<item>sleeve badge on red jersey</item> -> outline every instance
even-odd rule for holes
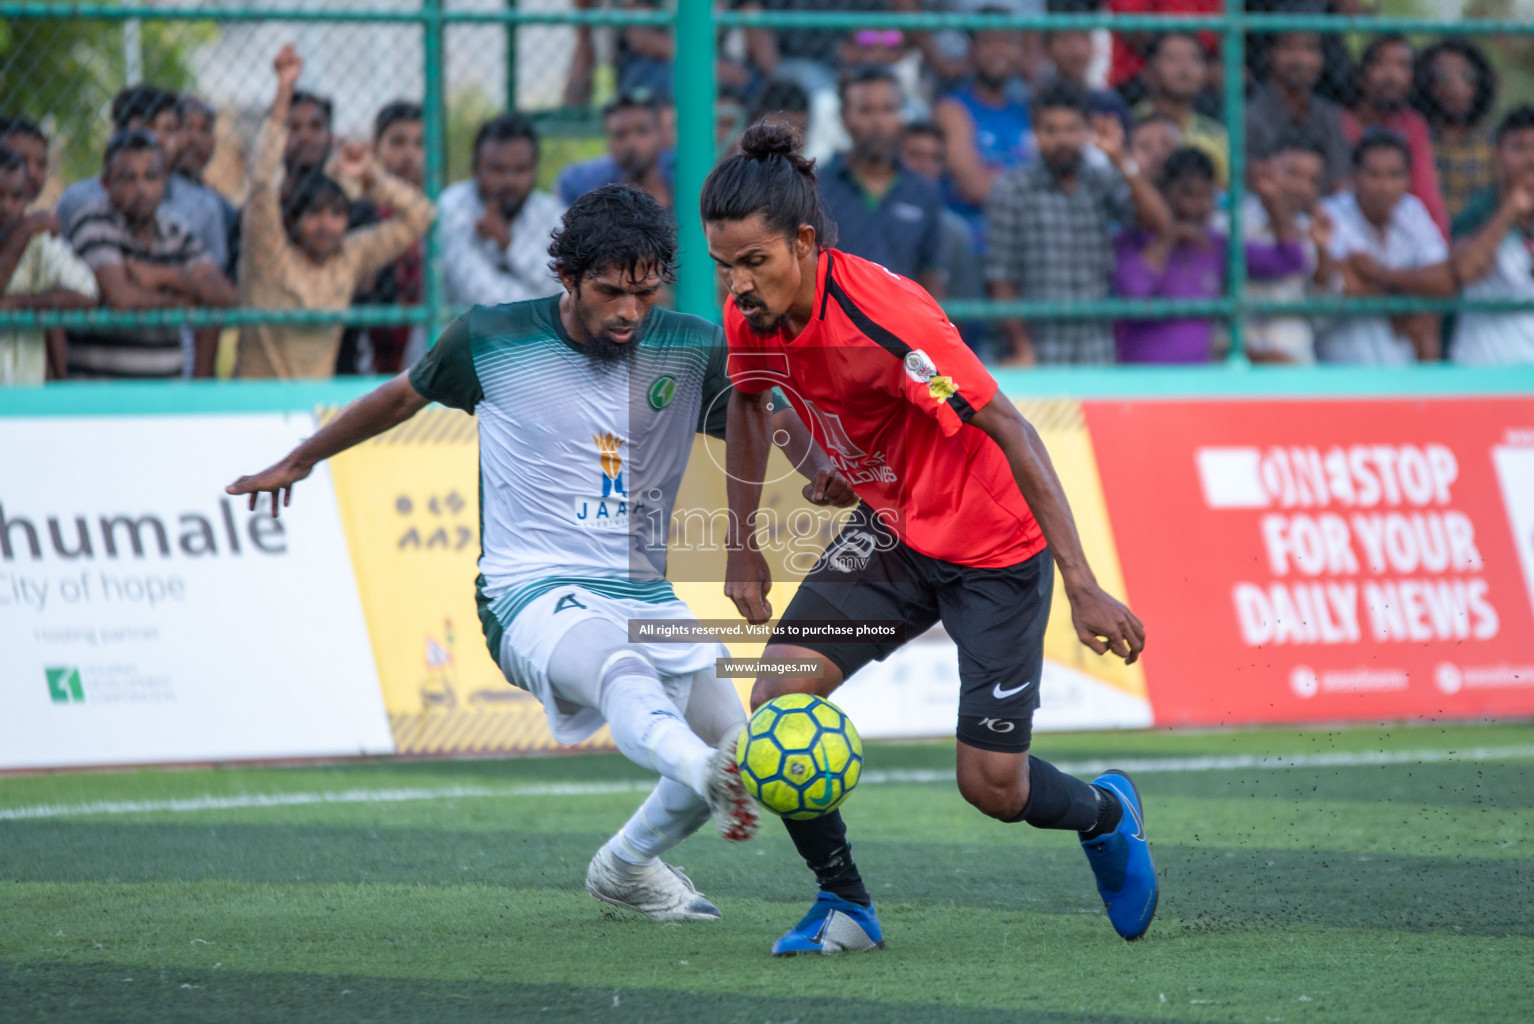
[[[942,401],[946,401],[959,391],[959,385],[948,376],[933,376],[928,383],[929,394],[935,399]]]
[[[937,376],[937,369],[932,359],[923,351],[915,348],[904,357],[904,367],[907,374],[912,380],[918,383],[927,383]]]

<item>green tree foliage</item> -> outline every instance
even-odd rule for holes
[[[66,181],[94,174],[110,131],[109,110],[112,95],[129,83],[126,40],[132,33],[128,21],[121,19],[23,18],[0,21],[0,112],[28,116],[40,122],[61,147],[61,171]],[[141,21],[137,28],[143,81],[177,90],[190,88],[194,82],[188,56],[199,45],[215,37],[218,29],[212,22]]]

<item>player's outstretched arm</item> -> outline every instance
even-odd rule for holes
[[[772,426],[771,391],[750,395],[734,389],[729,400],[726,433],[726,485],[729,507],[725,592],[748,622],[755,624],[766,622],[771,616],[771,605],[766,596],[771,586],[770,570],[756,543],[753,521],[758,508],[770,450]]]
[[[1101,589],[1087,563],[1065,494],[1040,437],[1012,403],[999,394],[969,421],[997,442],[1007,458],[1019,488],[1039,524],[1060,571],[1072,611],[1073,624],[1081,642],[1101,655],[1110,650],[1133,665],[1146,643],[1143,623],[1123,604]]]
[[[249,494],[249,508],[254,512],[259,494],[272,493],[271,513],[274,518],[279,515],[279,496],[283,507],[290,505],[293,485],[308,476],[319,462],[386,431],[411,417],[428,403],[428,399],[419,394],[409,380],[408,372],[403,372],[395,378],[349,404],[312,436],[304,441],[278,463],[254,475],[242,476],[226,488],[226,493],[233,495]]]

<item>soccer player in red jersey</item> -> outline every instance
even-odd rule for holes
[[[815,488],[852,487],[862,501],[791,600],[781,622],[898,620],[912,638],[941,620],[959,649],[961,687],[956,778],[965,800],[997,820],[1078,832],[1115,930],[1131,941],[1144,933],[1154,913],[1158,891],[1136,789],[1124,774],[1110,771],[1088,784],[1029,754],[1055,566],[1062,574],[1077,634],[1087,647],[1134,662],[1145,645],[1144,627],[1129,609],[1100,588],[1084,556],[1065,496],[1042,442],[921,286],[837,249],[819,205],[813,164],[797,154],[798,138],[787,126],[759,123],[745,132],[740,151],[711,172],[700,198],[709,252],[730,292],[725,318],[733,392],[728,412],[727,461],[731,525],[725,592],[753,624],[771,618],[769,569],[750,532],[769,453],[770,395],[779,386],[837,467],[840,481],[823,472]],[[865,949],[884,945],[871,900],[852,859],[841,815],[837,813],[785,824],[821,889],[809,914],[773,946],[775,955]],[[787,692],[826,695],[870,660],[883,660],[900,642],[834,639],[786,640],[779,627],[765,657],[817,661],[824,674],[811,678],[761,677],[753,687],[752,708]]]

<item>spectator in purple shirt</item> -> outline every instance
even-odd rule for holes
[[[1173,219],[1168,229],[1155,233],[1136,228],[1123,231],[1116,240],[1115,289],[1126,298],[1207,299],[1219,297],[1224,291],[1227,263],[1227,239],[1209,225],[1215,209],[1216,171],[1213,161],[1202,151],[1184,147],[1167,158],[1159,184]],[[1210,360],[1214,321],[1207,318],[1176,318],[1157,320],[1121,320],[1114,327],[1120,363],[1203,363]],[[1274,226],[1275,241],[1246,243],[1248,276],[1259,279],[1289,275],[1304,269],[1305,255],[1292,211],[1285,204],[1282,191],[1266,178],[1253,182]]]

